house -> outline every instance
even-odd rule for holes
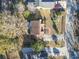
[[[51,35],[51,31],[52,32],[50,28],[51,27],[46,26],[44,22],[42,21],[44,20],[39,19],[41,20],[37,19],[39,20],[34,20],[30,21],[29,25],[27,26],[29,26],[30,34],[35,36],[39,38],[43,38],[45,34],[47,34]]]
[[[63,48],[60,49],[60,48],[44,48],[38,55],[34,53],[33,48],[23,48],[21,51],[22,51],[23,57],[22,57],[23,59],[48,59],[48,56],[52,56],[53,55],[56,59],[63,59],[66,58],[67,59],[67,57],[65,56],[65,51],[63,51]],[[62,50],[61,50],[62,49]],[[59,58],[58,58],[59,57]]]
[[[60,37],[61,37],[60,34],[57,34],[55,30],[52,30],[53,26],[52,28],[52,23],[50,13],[54,14],[53,13],[49,11],[52,9],[55,9],[53,10],[58,9],[63,9],[61,8],[66,9],[66,1],[63,0],[63,1],[56,0],[58,1],[54,0],[56,1],[52,0],[40,0],[36,1],[36,0],[35,1],[33,0],[33,2],[28,2],[28,6],[32,5],[31,6],[30,9],[32,6],[36,8],[40,11],[41,16],[42,14],[42,19],[43,17],[46,21],[45,20],[44,24],[40,21],[42,20],[32,20],[30,23],[31,27],[30,28],[31,35],[34,35],[38,37],[43,37],[44,39],[44,41],[49,42],[50,46],[48,49],[47,45],[45,49],[49,56],[51,55],[56,57],[59,56],[68,56],[67,46],[66,48],[66,46],[62,47],[58,46],[57,48],[57,43],[55,46],[53,45],[54,41],[52,39],[51,35],[54,34],[58,35],[58,39]],[[66,19],[64,17],[66,16],[64,15],[65,16],[61,15],[63,16],[62,18],[60,14],[60,17],[58,16],[56,24],[54,27],[57,26],[57,28],[60,32],[64,32],[65,24],[64,26],[65,22],[66,21],[62,21]],[[60,42],[58,41],[58,43],[62,43]],[[62,44],[62,45],[66,45],[64,44],[66,43]],[[56,52],[58,54],[53,53]],[[59,39],[61,42],[62,40]],[[65,33],[60,33],[63,34]],[[53,49],[54,48],[55,48],[57,49]],[[51,40],[51,44],[50,42]],[[52,51],[54,50],[54,52]],[[62,29],[64,30],[61,30]],[[54,37],[55,39],[55,36]]]
[[[31,35],[35,35],[37,37],[41,38],[44,34],[44,24],[40,21],[42,20],[34,20],[29,23],[31,24],[30,31]]]

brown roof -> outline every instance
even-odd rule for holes
[[[40,34],[40,30],[41,22],[37,20],[33,21],[31,21],[31,34],[38,35],[36,34]]]

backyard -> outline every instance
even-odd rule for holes
[[[57,34],[55,33],[59,34],[62,34],[64,32],[65,28],[65,12],[58,12],[56,13],[50,12],[50,9],[41,8],[37,9],[39,10],[41,15],[45,22],[45,26],[49,29],[49,33],[47,34]]]

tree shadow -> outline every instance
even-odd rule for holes
[[[37,39],[36,41],[37,37],[33,35],[31,35],[25,34],[24,37],[23,43],[22,47],[29,47],[34,43],[37,41]]]
[[[56,24],[52,18],[51,17],[53,24],[53,29],[57,32],[55,33],[59,33],[59,32],[57,28]]]

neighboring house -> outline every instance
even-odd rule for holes
[[[23,56],[20,58],[27,59],[31,59],[33,51],[33,49],[31,48],[23,48],[22,51]]]
[[[54,4],[58,3],[56,2],[62,3],[60,4],[66,8],[66,3],[65,5],[66,1],[64,0],[60,1],[62,0],[25,0],[25,1],[28,6],[32,5],[30,6],[39,6],[49,8],[53,8],[54,6]]]
[[[66,8],[66,3],[65,5],[66,1],[56,0],[57,1],[51,0],[40,0],[39,5],[39,6],[47,8],[53,8],[56,3],[58,2],[63,6]]]
[[[30,22],[31,26],[30,30],[31,34],[31,35],[35,35],[37,37],[41,38],[44,34],[44,24],[40,21],[42,20],[34,20]]]
[[[66,47],[60,48],[54,48],[48,47],[50,48],[45,48],[45,49],[48,54],[48,56],[52,56],[56,57],[59,56],[63,57],[66,56]]]
[[[34,53],[33,49],[31,48],[24,48],[22,49],[23,59],[47,59],[48,55],[46,51],[41,51],[38,55]]]
[[[22,50],[23,57],[22,57],[23,59],[48,59],[48,56],[54,56],[56,58],[57,57],[60,57],[56,59],[63,59],[66,58],[67,59],[67,57],[65,56],[65,53],[64,50],[63,50],[64,48],[46,48],[42,50],[38,55],[34,53],[34,52],[32,48],[24,48]],[[60,58],[61,57],[61,58]]]

